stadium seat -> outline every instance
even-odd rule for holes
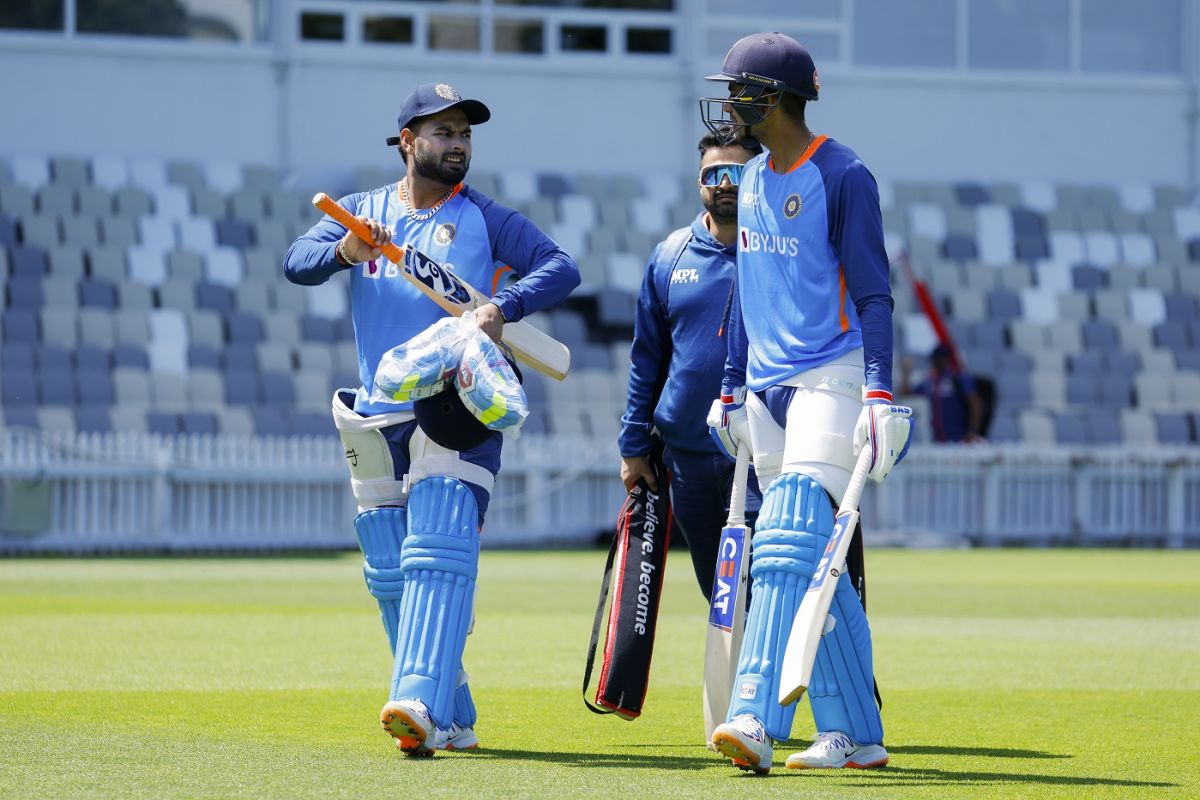
[[[148,411],[146,415],[146,433],[166,436],[173,436],[181,432],[179,414],[165,411]]]
[[[1191,445],[1194,440],[1191,423],[1188,415],[1183,413],[1155,413],[1156,437],[1161,444],[1183,445]]]

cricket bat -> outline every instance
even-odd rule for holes
[[[845,570],[847,552],[859,519],[859,502],[872,461],[871,449],[868,442],[861,451],[836,516],[834,528],[793,621],[780,672],[779,704],[787,705],[801,698],[809,685],[821,637],[825,631],[830,608],[839,577]]]
[[[730,701],[733,681],[736,675],[745,620],[746,593],[750,558],[750,533],[745,523],[745,501],[750,455],[750,445],[744,444],[738,448],[730,502],[730,511],[719,542],[717,563],[712,590],[704,666],[704,713],[706,742],[710,741],[715,727],[725,722]]]
[[[411,247],[402,247],[390,242],[380,249],[389,260],[398,266],[403,277],[451,315],[459,316],[489,302],[489,297],[468,284],[433,260]],[[566,346],[523,320],[504,324],[502,339],[518,359],[539,371],[557,380],[564,380],[570,368],[570,351]],[[317,193],[311,203],[367,243],[374,241],[367,226],[325,193]]]

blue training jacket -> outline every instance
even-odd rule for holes
[[[680,228],[656,247],[649,262],[637,304],[627,404],[619,437],[620,454],[626,457],[645,455],[650,451],[650,428],[657,427],[668,445],[676,449],[704,452],[718,452],[709,432],[706,418],[711,402],[719,396],[726,355],[724,336],[725,312],[729,304],[735,267],[735,246],[725,246],[710,234],[704,222],[705,213],[701,213],[688,228]]]
[[[491,295],[509,323],[562,301],[581,281],[575,261],[524,216],[463,185],[429,220],[412,220],[400,199],[397,182],[387,186],[342,198],[338,203],[355,215],[376,218],[392,230],[394,243],[413,247],[447,268],[481,292]],[[317,286],[339,272],[350,271],[353,319],[361,383],[353,409],[366,415],[410,410],[411,403],[370,403],[374,374],[384,352],[408,340],[448,314],[404,278],[397,267],[385,258],[346,268],[336,260],[335,247],[347,229],[327,215],[290,246],[284,262],[285,276],[294,283]],[[509,268],[521,279],[501,290],[495,290]]]
[[[774,171],[768,153],[748,161],[739,189],[739,238],[736,294],[729,324],[729,360],[723,387],[729,389],[744,385],[756,392],[832,361],[861,346],[864,350],[866,387],[890,394],[892,387],[892,302],[877,187],[873,176],[853,151],[828,137],[818,136],[797,162],[781,174]]]

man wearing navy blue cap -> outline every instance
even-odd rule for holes
[[[737,267],[722,391],[710,418],[720,422],[720,433],[738,445],[750,444],[763,498],[751,549],[751,601],[726,723],[714,729],[713,744],[739,767],[765,774],[771,767],[773,740],[789,738],[795,705],[780,706],[780,667],[792,622],[817,563],[833,531],[834,511],[845,493],[860,449],[872,453],[869,477],[880,482],[905,455],[911,436],[910,409],[892,404],[892,303],[877,187],[871,174],[852,149],[807,128],[805,105],[819,99],[820,79],[810,54],[797,40],[771,31],[745,37],[731,46],[720,73],[707,78],[726,85],[727,96],[701,99],[702,119],[711,130],[756,139],[770,151],[747,163],[739,191]],[[839,578],[808,692],[818,735],[811,747],[786,759],[792,768],[866,768],[886,765],[882,723],[874,692],[871,635],[851,568]]]
[[[342,198],[339,203],[369,227],[374,243],[363,242],[328,215],[291,245],[285,260],[285,276],[295,284],[318,285],[341,273],[349,273],[361,386],[336,391],[333,398],[333,416],[343,443],[358,507],[354,528],[365,558],[364,573],[369,591],[377,600],[394,661],[390,697],[380,714],[381,725],[406,755],[428,756],[438,749],[467,749],[477,746],[474,708],[461,658],[471,623],[480,531],[501,460],[501,434],[484,430],[482,439],[448,438],[444,429],[424,431],[414,418],[413,404],[371,400],[375,372],[383,353],[423,331],[447,314],[402,277],[399,266],[381,257],[381,246],[393,240],[418,250],[482,291],[500,284],[500,276],[510,268],[518,278],[473,313],[478,326],[498,342],[505,324],[562,301],[581,281],[575,261],[527,219],[463,184],[470,165],[472,127],[489,121],[491,111],[479,100],[463,99],[449,83],[419,85],[401,104],[398,135],[387,138],[405,160],[405,174],[397,183]]]

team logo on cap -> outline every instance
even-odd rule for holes
[[[802,209],[802,202],[801,197],[797,194],[791,194],[785,201],[783,208],[783,212],[786,218],[791,219],[795,218]]]
[[[461,100],[461,97],[457,91],[451,85],[443,83],[435,85],[435,93],[443,99],[457,102]]]
[[[814,68],[813,76],[813,80],[814,90],[818,92],[820,91],[820,82],[819,75],[818,71]]]
[[[453,241],[456,234],[456,229],[453,224],[447,223],[438,227],[435,232],[434,238],[436,243],[440,245],[446,245]]]

